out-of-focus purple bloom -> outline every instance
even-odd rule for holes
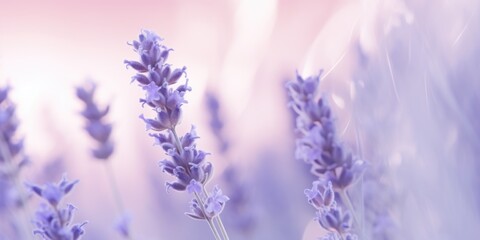
[[[83,85],[76,88],[77,97],[85,104],[85,108],[82,114],[86,119],[87,121],[85,128],[87,132],[97,143],[97,147],[91,150],[92,156],[97,159],[106,160],[111,156],[114,150],[114,145],[110,138],[112,131],[112,124],[106,123],[105,122],[104,118],[109,111],[110,105],[103,108],[99,107],[94,100],[96,85],[94,82],[89,81],[84,83]],[[124,237],[129,238],[129,234],[128,224],[130,221],[125,216],[122,200],[119,192],[113,172],[108,166],[109,162],[104,162],[107,166],[107,172],[110,182],[110,187],[113,193],[113,197],[117,199],[115,202],[122,217],[119,222],[115,225],[115,229]]]
[[[0,210],[3,208],[14,208],[23,206],[27,198],[20,188],[17,183],[21,169],[27,164],[29,160],[23,153],[23,139],[16,136],[16,131],[19,125],[18,121],[15,114],[15,105],[9,100],[8,95],[11,88],[8,86],[0,88],[0,187]]]
[[[324,238],[329,239],[345,239],[346,234],[351,234],[352,227],[351,213],[343,208],[348,207],[350,211],[354,211],[346,193],[346,189],[363,173],[364,166],[364,162],[352,156],[337,139],[334,122],[329,105],[323,97],[319,96],[317,89],[319,85],[321,71],[319,75],[309,77],[305,79],[297,74],[296,80],[287,83],[287,88],[291,98],[290,105],[297,115],[296,120],[296,132],[298,137],[296,143],[296,158],[312,165],[311,170],[313,174],[317,176],[320,180],[314,182],[312,188],[304,191],[307,197],[309,203],[317,209],[317,215],[316,219],[322,227],[331,232]],[[341,199],[341,203],[347,205],[338,205],[336,199],[335,191],[337,191]]]
[[[5,179],[0,178],[0,213],[4,210],[8,209],[12,209],[21,207],[24,205],[25,197],[22,197],[12,182]]]
[[[96,87],[95,83],[91,82],[86,82],[85,84],[76,88],[76,92],[77,96],[85,105],[85,109],[82,111],[82,115],[87,119],[87,123],[85,129],[90,136],[98,143],[98,146],[92,150],[92,154],[95,158],[99,159],[104,160],[108,159],[114,151],[114,145],[110,139],[110,137],[112,130],[112,125],[105,123],[103,119],[109,111],[110,107],[108,106],[101,108],[95,103],[94,98]]]
[[[0,143],[2,146],[0,153],[0,177],[11,177],[17,174],[24,165],[28,162],[28,158],[22,154],[23,146],[23,139],[15,136],[19,124],[15,114],[15,105],[7,97],[11,87],[7,86],[0,89]]]
[[[46,200],[48,204],[41,204],[35,214],[33,221],[37,229],[32,233],[40,235],[43,239],[58,240],[74,240],[79,239],[84,233],[83,227],[87,222],[72,225],[73,217],[73,213],[76,208],[72,204],[67,204],[64,208],[60,208],[59,205],[64,196],[69,193],[78,182],[77,180],[71,182],[67,181],[66,177],[64,176],[61,181],[56,184],[52,183],[48,183],[42,187],[34,185],[29,185],[30,189],[36,194]]]
[[[240,171],[237,167],[230,163],[223,173],[222,177],[227,187],[226,187],[230,199],[229,202],[229,208],[223,213],[227,215],[227,224],[233,227],[243,235],[251,234],[255,224],[255,220],[251,210],[251,204],[249,201],[249,195],[245,188],[249,187],[246,182],[239,179],[239,175]],[[227,161],[229,160],[227,154],[230,146],[229,139],[225,135],[223,131],[224,123],[223,119],[221,118],[220,109],[221,106],[218,98],[214,92],[208,91],[206,94],[206,107],[209,113],[209,121],[210,129],[214,135],[217,141],[219,151]]]
[[[224,123],[221,118],[220,113],[220,104],[218,99],[216,95],[212,92],[207,92],[206,96],[206,100],[207,110],[209,111],[209,115],[210,119],[209,122],[210,128],[213,133],[217,139],[218,141],[220,153],[224,153],[228,150],[229,146],[229,142],[228,141],[223,134],[223,131]]]
[[[21,184],[20,174],[22,169],[29,163],[29,159],[23,152],[23,138],[19,138],[16,133],[19,125],[15,112],[16,110],[15,106],[9,98],[10,86],[0,87],[0,214],[3,210],[15,214],[20,214],[28,199],[28,195],[26,194],[25,190]],[[4,222],[11,226],[13,231],[10,237],[19,239],[26,238],[28,233],[27,229],[28,225],[14,218],[6,217]],[[8,230],[3,227],[2,230]]]
[[[336,138],[335,126],[331,111],[326,100],[322,97],[316,100],[317,94],[317,88],[319,84],[320,75],[309,77],[306,80],[297,74],[296,81],[287,82],[287,88],[292,100],[290,104],[297,114],[296,122],[298,138],[296,144],[296,158],[312,165],[312,173],[319,177],[324,178],[332,182],[334,188],[339,189],[345,189],[359,176],[362,171],[363,162],[353,157],[342,145]]]

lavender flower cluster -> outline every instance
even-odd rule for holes
[[[324,238],[329,240],[338,239],[356,239],[356,235],[352,233],[353,227],[353,218],[358,225],[359,220],[355,216],[353,207],[347,194],[347,190],[356,180],[361,175],[364,164],[361,160],[355,158],[351,153],[347,152],[337,138],[334,121],[330,108],[324,98],[318,96],[318,88],[320,81],[321,71],[319,75],[309,77],[305,79],[297,74],[296,80],[288,83],[287,88],[292,100],[290,104],[296,113],[296,131],[298,135],[296,145],[296,158],[310,164],[312,172],[319,179],[312,184],[312,188],[304,190],[309,203],[316,208],[316,219],[322,227],[331,233]]]
[[[24,149],[23,138],[18,138],[17,130],[19,126],[19,122],[16,116],[16,109],[15,105],[9,98],[10,86],[0,88],[0,213],[8,213],[11,215],[5,225],[14,226],[11,235],[17,238],[25,238],[29,235],[27,226],[28,216],[25,207],[28,203],[28,195],[21,182],[21,172],[29,162],[28,157],[24,154],[23,147]],[[0,239],[2,239],[3,232],[9,231],[0,227]]]
[[[23,153],[23,139],[16,137],[16,131],[19,124],[15,114],[15,105],[7,98],[11,87],[7,86],[0,89],[0,185],[2,186],[0,189],[0,209],[5,208],[12,208],[21,207],[25,204],[26,198],[19,186],[19,175],[21,170],[28,162],[28,158]]]
[[[131,219],[129,215],[125,212],[123,201],[117,186],[118,185],[113,171],[110,166],[110,161],[108,161],[114,150],[114,145],[110,137],[112,130],[112,124],[106,123],[105,121],[105,117],[108,113],[111,107],[108,105],[102,109],[94,100],[95,91],[97,86],[93,81],[87,81],[83,85],[76,88],[76,96],[84,103],[85,108],[81,113],[82,115],[87,121],[85,129],[91,138],[97,143],[97,147],[92,150],[92,156],[97,159],[103,160],[106,168],[106,172],[112,193],[120,215],[120,218],[116,221],[115,226],[117,232],[121,234],[124,238],[129,239],[131,235],[129,224]]]
[[[213,167],[211,163],[206,161],[207,153],[196,148],[195,142],[198,137],[193,126],[185,135],[179,137],[176,131],[176,127],[180,120],[182,111],[181,106],[187,102],[184,97],[191,89],[188,85],[188,79],[182,84],[175,86],[185,72],[186,67],[174,69],[166,62],[171,49],[161,44],[162,39],[152,32],[144,30],[139,36],[138,40],[134,40],[131,44],[141,61],[125,61],[127,66],[135,69],[138,73],[132,77],[132,81],[137,81],[145,92],[145,98],[139,100],[142,104],[151,107],[155,116],[151,118],[145,117],[142,113],[140,117],[146,123],[147,129],[155,132],[150,134],[155,140],[156,144],[161,146],[170,159],[165,159],[159,163],[163,171],[175,177],[177,181],[166,183],[167,190],[171,188],[180,191],[187,191],[196,195],[191,204],[191,212],[186,214],[195,219],[202,219],[207,220],[216,239],[220,239],[217,228],[220,228],[223,238],[229,239],[219,215],[222,211],[229,198],[222,193],[221,189],[216,186],[210,195],[206,190],[206,185],[213,173]],[[216,227],[212,221],[216,220]]]
[[[108,159],[114,150],[114,146],[110,138],[112,130],[112,125],[104,122],[104,117],[109,113],[110,106],[107,106],[102,109],[96,104],[93,98],[95,93],[96,88],[96,84],[93,82],[88,82],[81,86],[76,88],[76,92],[77,96],[80,100],[84,102],[85,108],[81,114],[86,118],[87,122],[85,129],[92,138],[96,141],[98,146],[94,149],[92,149],[92,154],[95,158],[104,160]]]
[[[36,194],[45,200],[47,202],[42,204],[36,212],[35,215],[34,223],[37,228],[33,233],[40,235],[43,239],[56,240],[78,240],[84,233],[83,226],[88,222],[84,222],[80,224],[72,224],[73,220],[73,213],[75,209],[74,205],[68,204],[61,209],[60,204],[64,196],[69,193],[78,182],[77,180],[71,182],[67,181],[66,177],[64,176],[61,181],[56,184],[48,183],[45,186],[29,185],[30,189]]]

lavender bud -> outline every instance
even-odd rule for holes
[[[186,69],[186,67],[184,67],[180,69],[176,69],[170,74],[169,74],[167,82],[171,85],[176,83],[184,73]]]
[[[124,62],[126,65],[128,69],[129,66],[138,71],[142,73],[147,72],[148,70],[148,68],[141,63],[136,61],[129,61],[125,60]]]
[[[186,189],[186,185],[182,183],[177,182],[169,183],[167,182],[166,184],[165,182],[167,193],[169,189],[172,188],[178,191],[184,191]]]
[[[143,113],[140,117],[146,124],[146,129],[148,130],[152,130],[161,131],[169,128],[165,125],[161,122],[153,119],[148,119],[143,116]]]
[[[149,77],[148,79],[145,75],[141,74],[136,74],[136,75],[132,77],[132,82],[135,81],[136,81],[143,85],[148,85],[150,82]]]

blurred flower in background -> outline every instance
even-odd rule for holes
[[[143,111],[137,99],[144,96],[141,89],[129,85],[131,72],[124,69],[123,59],[135,59],[135,55],[126,44],[141,29],[150,29],[165,37],[165,45],[176,46],[168,60],[173,66],[187,66],[189,84],[195,91],[188,93],[179,132],[188,132],[193,121],[202,140],[198,142],[199,149],[208,149],[216,172],[212,179],[228,196],[234,184],[223,178],[234,168],[248,201],[248,210],[255,219],[253,229],[245,239],[316,239],[326,234],[313,218],[312,211],[302,192],[316,179],[305,168],[304,163],[295,160],[293,124],[283,81],[294,78],[296,69],[301,76],[313,75],[324,69],[319,86],[334,113],[338,138],[361,159],[368,160],[366,171],[350,194],[363,197],[354,202],[364,223],[359,239],[423,239],[472,239],[479,235],[480,215],[479,167],[480,125],[478,119],[480,82],[475,71],[479,68],[480,2],[471,0],[448,1],[378,0],[343,1],[215,0],[187,1],[46,1],[3,1],[0,5],[0,86],[12,86],[7,95],[17,106],[15,112],[20,123],[16,135],[26,138],[23,145],[32,161],[22,169],[21,182],[47,182],[58,179],[64,171],[82,182],[67,196],[79,210],[74,219],[89,219],[83,239],[115,239],[115,232],[111,230],[111,213],[116,210],[112,193],[96,189],[109,189],[103,170],[89,161],[91,140],[84,136],[84,120],[77,112],[83,105],[71,92],[87,77],[101,80],[95,96],[99,102],[112,104],[108,118],[116,126],[110,137],[115,143],[114,161],[110,161],[125,203],[134,218],[132,229],[138,239],[210,239],[210,231],[203,222],[192,221],[183,215],[190,197],[173,191],[167,196],[162,184],[169,180],[157,166],[158,160],[166,158],[162,150],[154,146],[137,117]],[[222,120],[221,134],[210,130],[215,124],[205,109],[206,90],[216,93]],[[12,213],[1,210],[0,239],[9,237],[11,227],[2,223]],[[0,209],[4,204],[6,184],[0,182]],[[32,215],[37,198],[31,198],[26,213]],[[223,211],[226,217],[232,205],[232,198]],[[227,229],[236,223],[230,219],[224,219]]]

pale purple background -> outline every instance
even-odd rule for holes
[[[132,227],[137,239],[196,239],[199,235],[211,239],[206,223],[193,221],[184,216],[189,198],[186,194],[173,192],[166,195],[163,184],[168,179],[156,165],[164,156],[160,149],[153,146],[138,115],[144,112],[137,100],[143,95],[135,84],[129,84],[133,72],[125,69],[123,60],[136,57],[126,42],[135,39],[141,29],[150,29],[166,39],[164,44],[175,49],[169,60],[176,66],[186,66],[192,90],[180,130],[185,131],[194,123],[201,138],[198,146],[211,153],[217,177],[232,160],[242,173],[242,178],[251,184],[252,210],[258,217],[258,228],[246,239],[302,239],[314,239],[322,230],[312,220],[315,211],[306,203],[303,192],[312,179],[303,163],[295,161],[293,155],[293,119],[288,110],[283,82],[294,77],[296,69],[303,74],[314,74],[323,68],[325,77],[321,86],[332,105],[341,137],[355,153],[373,163],[384,162],[388,167],[387,179],[392,191],[402,196],[392,213],[406,239],[466,239],[479,233],[478,197],[470,188],[479,182],[469,170],[475,166],[479,132],[478,115],[479,103],[479,4],[475,1],[403,1],[399,0],[329,1],[254,1],[12,1],[1,0],[0,5],[0,83],[13,86],[11,94],[18,107],[21,134],[26,137],[26,151],[34,162],[23,174],[24,180],[41,182],[58,179],[63,171],[81,182],[67,199],[78,207],[77,220],[88,220],[86,239],[112,239],[116,237],[111,227],[116,215],[102,164],[91,159],[87,150],[93,144],[82,130],[83,120],[79,116],[82,106],[74,97],[74,87],[87,78],[98,82],[98,102],[113,104],[109,118],[114,124],[115,151],[112,161],[126,205],[133,217]],[[227,156],[221,156],[209,128],[204,94],[207,89],[216,92],[220,98],[226,133],[233,146]],[[63,158],[63,167],[45,175],[47,161]]]

